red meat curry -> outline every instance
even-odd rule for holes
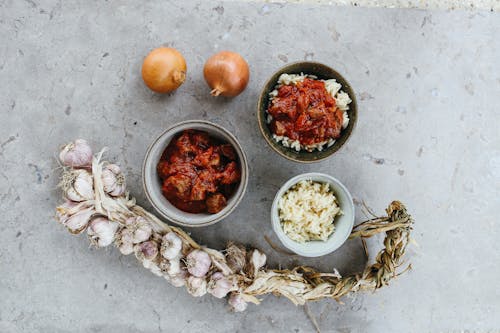
[[[273,119],[270,124],[272,132],[279,136],[285,136],[293,140],[299,140],[301,145],[310,145],[323,142],[329,139],[336,139],[340,136],[343,120],[343,113],[340,109],[336,107],[336,101],[328,92],[323,81],[306,78],[303,82],[299,82],[295,85],[284,85],[279,88],[277,96],[273,99],[267,110]]]
[[[206,132],[195,130],[186,130],[172,140],[165,150],[157,166],[157,170],[162,183],[162,193],[173,205],[182,210],[191,213],[217,213],[225,207],[229,197],[234,191],[241,178],[241,171],[236,152],[232,146],[209,136]]]

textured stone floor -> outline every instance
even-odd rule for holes
[[[452,10],[468,10],[473,11],[477,10],[488,11],[500,11],[500,0],[278,0],[274,1],[264,0],[257,0],[259,1],[269,3],[293,3],[311,5],[334,5],[360,7],[371,7],[394,8],[408,8],[429,9]],[[232,0],[235,1],[253,1],[251,0]]]
[[[500,13],[485,11],[446,11],[325,6],[314,4],[272,4],[259,2],[153,1],[19,1],[0,1],[0,209],[2,218],[0,222],[0,332],[225,332],[309,332],[314,330],[303,309],[275,296],[263,297],[263,303],[240,314],[228,313],[225,302],[209,297],[195,299],[142,269],[134,258],[121,256],[115,249],[91,250],[84,236],[73,237],[53,221],[54,207],[62,200],[57,189],[59,170],[54,156],[60,144],[78,137],[86,138],[97,148],[109,146],[108,158],[122,165],[137,201],[150,208],[141,188],[140,170],[145,149],[167,126],[185,119],[208,119],[226,127],[239,138],[251,162],[251,177],[244,201],[228,219],[211,227],[192,230],[194,238],[208,245],[221,248],[228,239],[238,239],[268,251],[270,264],[288,267],[300,262],[273,251],[264,239],[264,234],[277,242],[270,225],[269,211],[276,189],[291,176],[308,171],[328,172],[343,181],[358,202],[357,221],[364,219],[359,203],[364,202],[380,214],[393,198],[404,201],[417,220],[408,257],[414,269],[379,292],[343,299],[344,305],[329,300],[309,304],[323,332],[491,332],[500,329],[500,292],[498,286],[500,252],[498,212],[500,205],[500,114],[497,107],[500,94]],[[272,153],[258,131],[255,112],[259,91],[267,77],[284,63],[310,58],[335,67],[352,83],[359,101],[359,121],[349,144],[327,161],[312,165],[296,165]],[[202,77],[202,67],[206,58],[222,48],[240,52],[251,65],[251,80],[245,93],[231,100],[213,99]],[[188,64],[188,81],[171,96],[157,96],[146,89],[140,77],[140,63],[149,50],[160,45],[174,46],[184,54]],[[348,274],[362,269],[364,262],[361,244],[352,240],[332,255],[299,263]],[[368,242],[372,255],[380,248],[380,237]]]

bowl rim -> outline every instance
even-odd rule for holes
[[[146,151],[142,166],[142,182],[144,191],[149,202],[162,217],[176,224],[187,227],[202,227],[214,224],[221,221],[232,213],[242,200],[246,192],[249,178],[249,170],[246,155],[241,145],[235,136],[222,126],[206,120],[186,120],[174,124],[170,126],[154,139]],[[241,188],[240,194],[236,197],[231,206],[227,207],[227,211],[223,214],[214,219],[210,219],[211,216],[215,216],[217,214],[207,215],[207,221],[197,224],[186,223],[174,218],[166,213],[166,209],[159,206],[155,201],[146,184],[146,169],[150,161],[150,154],[152,150],[166,134],[181,126],[188,125],[190,124],[195,125],[207,125],[224,134],[231,138],[236,144],[235,148],[241,152],[241,156],[240,167],[243,169],[245,177],[241,179],[237,192]],[[169,224],[163,221],[162,221],[162,223]]]
[[[309,164],[320,162],[325,160],[331,157],[343,147],[350,140],[352,133],[355,129],[357,124],[357,107],[358,105],[354,90],[350,82],[334,68],[323,63],[315,61],[295,61],[282,66],[277,70],[273,72],[271,76],[267,79],[262,87],[257,103],[257,119],[260,131],[268,145],[277,153],[288,160],[298,163]],[[345,140],[336,150],[332,150],[332,152],[324,157],[313,160],[303,160],[291,157],[285,154],[274,146],[275,142],[270,139],[266,134],[263,127],[261,125],[261,117],[260,106],[264,97],[265,88],[271,83],[271,80],[277,73],[282,71],[291,66],[297,65],[299,64],[306,64],[317,65],[325,67],[340,77],[346,82],[347,82],[352,91],[350,97],[356,107],[356,117],[352,126],[350,133]]]
[[[320,257],[332,253],[341,247],[346,241],[351,233],[354,226],[355,214],[355,208],[352,196],[344,184],[343,184],[336,178],[327,174],[316,172],[309,172],[294,176],[285,182],[276,193],[271,208],[271,222],[273,230],[282,244],[288,249],[301,256],[308,257]],[[324,246],[324,249],[316,252],[305,252],[297,247],[290,246],[290,244],[298,244],[303,245],[292,240],[286,235],[281,226],[277,207],[279,199],[284,193],[286,191],[300,181],[306,179],[316,178],[319,177],[327,179],[330,184],[333,183],[340,188],[345,194],[348,202],[344,204],[352,210],[352,216],[347,223],[349,223],[348,232],[340,238],[337,245],[328,247],[328,241],[314,241],[317,242],[323,242]],[[291,241],[291,243],[287,243],[287,241]]]

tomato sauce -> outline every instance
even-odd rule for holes
[[[343,113],[340,109],[336,107],[336,101],[328,92],[325,87],[325,83],[322,81],[305,78],[303,82],[299,82],[295,85],[284,85],[279,88],[277,96],[271,101],[267,111],[273,118],[270,124],[271,129],[273,133],[279,136],[285,136],[293,140],[298,140],[301,145],[310,145],[323,142],[332,139],[336,139],[340,136],[343,120]]]
[[[162,155],[157,167],[157,171],[162,183],[162,193],[174,206],[186,212],[193,213],[217,213],[226,206],[227,200],[234,191],[241,178],[241,171],[236,152],[232,146],[209,136],[206,132],[195,130],[186,130],[172,139]]]

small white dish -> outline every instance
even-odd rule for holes
[[[353,200],[348,190],[340,181],[333,177],[326,174],[318,173],[306,173],[294,177],[287,181],[280,189],[275,196],[271,210],[272,227],[280,240],[285,247],[299,255],[306,257],[319,257],[331,253],[340,247],[348,238],[352,230],[354,224],[355,212]],[[286,235],[281,226],[278,209],[278,204],[279,200],[287,190],[302,180],[310,180],[323,183],[328,183],[336,196],[339,206],[343,214],[335,217],[334,222],[335,230],[326,241],[311,241],[303,243],[299,243],[291,239]]]

